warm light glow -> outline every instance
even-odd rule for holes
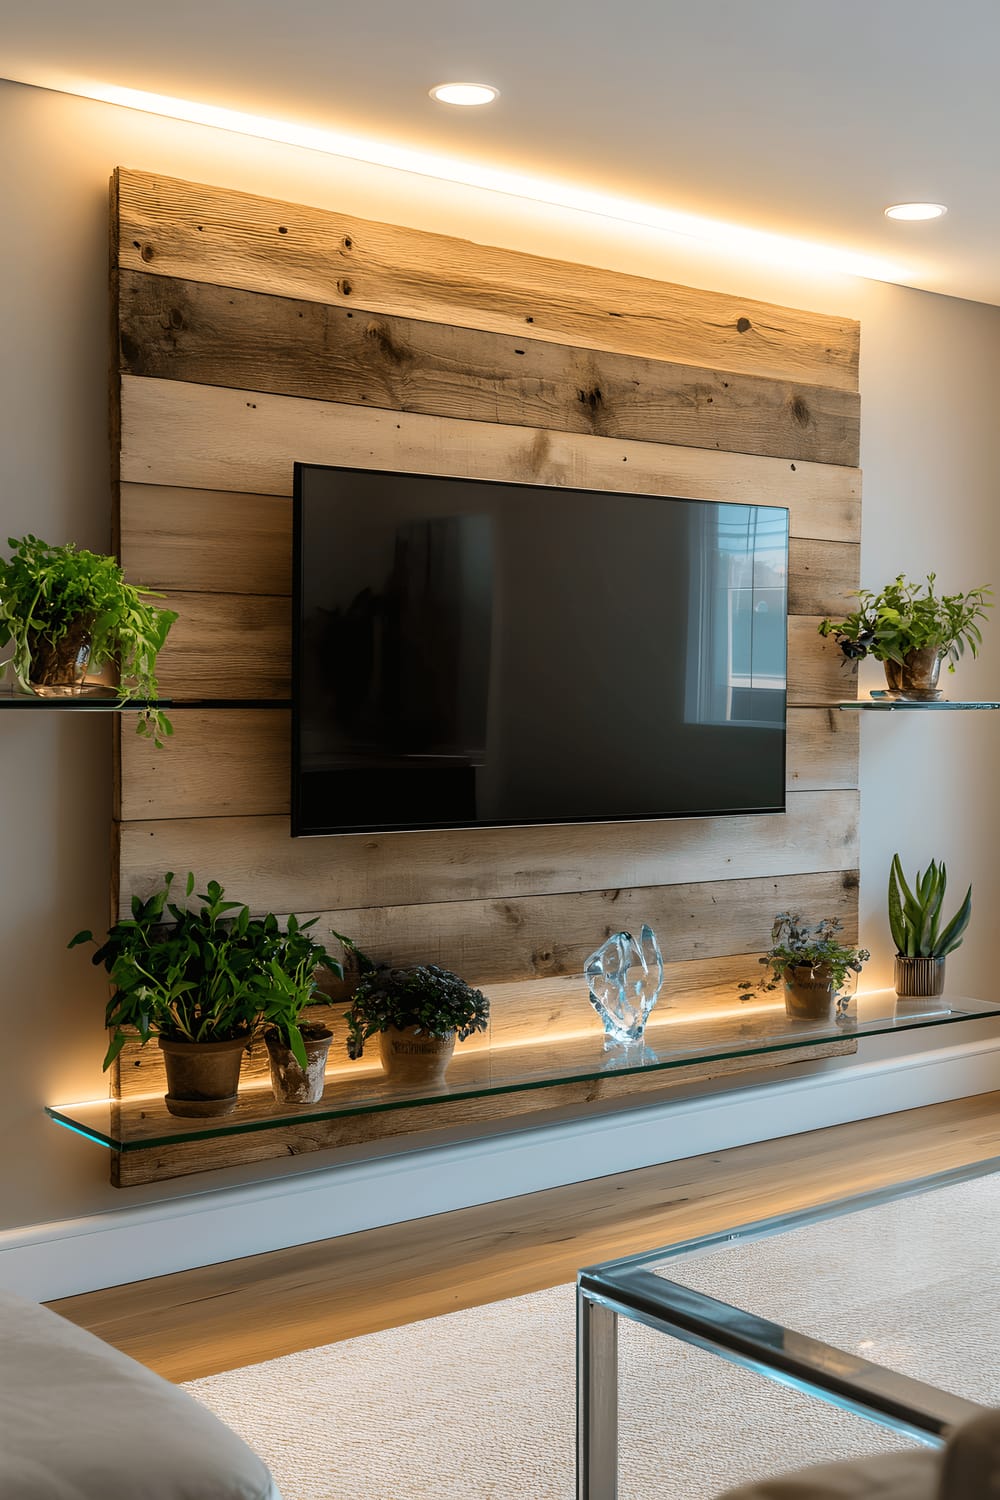
[[[885,208],[884,213],[889,218],[906,221],[917,221],[930,220],[942,217],[948,212],[945,204],[913,202],[893,205]]]
[[[493,102],[499,96],[499,90],[490,85],[473,83],[446,83],[435,86],[429,90],[431,97],[442,103],[466,107],[479,106]]]
[[[812,243],[580,188],[565,182],[534,177],[362,137],[127,88],[60,77],[58,81],[38,77],[19,81],[111,104],[446,181],[626,223],[714,246],[723,252],[806,272],[840,274],[892,282],[910,277],[902,266],[849,250]]]

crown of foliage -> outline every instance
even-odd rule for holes
[[[941,915],[947,880],[946,867],[943,861],[938,865],[933,859],[925,872],[918,871],[912,889],[906,882],[898,853],[893,856],[889,874],[888,907],[890,928],[899,956],[943,958],[960,945],[971,916],[972,902],[972,888],[970,884],[961,906],[949,922],[941,927]]]
[[[774,990],[785,978],[787,969],[809,968],[812,972],[829,970],[835,992],[844,986],[849,972],[860,973],[863,963],[870,959],[870,951],[843,942],[840,937],[842,923],[838,918],[824,919],[814,925],[806,924],[799,913],[781,913],[776,916],[772,927],[770,948],[757,961],[769,970],[759,981],[740,981],[741,999],[748,999],[751,991],[766,992]]]
[[[30,534],[20,539],[7,539],[13,555],[8,561],[0,560],[0,647],[14,643],[10,661],[20,686],[30,688],[32,680],[32,652],[41,641],[53,648],[84,622],[89,646],[89,667],[95,671],[110,660],[118,667],[120,699],[158,697],[155,660],[177,615],[146,602],[161,596],[128,584],[116,559],[76,548],[73,543],[54,547]],[[159,710],[151,709],[139,714],[137,730],[158,739],[172,732],[170,722]]]
[[[983,639],[978,623],[987,617],[986,613],[992,606],[989,587],[975,588],[963,594],[935,594],[936,573],[928,573],[925,584],[910,583],[902,573],[877,593],[866,590],[852,591],[860,606],[839,622],[825,618],[818,627],[821,636],[834,638],[847,659],[858,660],[870,655],[877,661],[901,663],[913,651],[931,648],[948,657],[951,672],[967,646],[974,658]]]
[[[365,1041],[374,1034],[392,1027],[400,1029],[414,1028],[420,1033],[442,1038],[454,1031],[459,1042],[488,1026],[489,1002],[482,993],[451,972],[432,964],[399,968],[383,965],[363,974],[353,994],[351,1008],[344,1014],[348,1025],[348,1053],[351,1058],[362,1057]]]
[[[247,906],[224,900],[223,886],[212,880],[197,898],[201,905],[193,909],[170,900],[175,875],[166,873],[163,886],[145,901],[133,896],[130,917],[115,921],[91,959],[106,969],[115,988],[106,1010],[106,1024],[113,1032],[103,1067],[109,1067],[132,1032],[144,1043],[153,1035],[194,1042],[250,1038],[261,1022],[276,1028],[304,1068],[306,1057],[299,1023],[303,1008],[317,998],[316,971],[322,966],[341,978],[343,968],[309,932],[317,918],[301,924],[293,914],[283,930],[273,914],[253,919]],[[89,930],[77,933],[68,946],[97,941]],[[192,895],[195,877],[187,875],[186,899]]]

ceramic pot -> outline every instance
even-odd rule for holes
[[[788,1018],[806,1020],[824,1020],[830,1017],[835,995],[832,974],[829,964],[814,968],[806,965],[786,968],[783,974],[785,1007]]]
[[[940,996],[944,989],[946,957],[923,956],[907,957],[897,953],[895,957],[895,973],[894,978],[896,993],[899,998],[928,997]]]
[[[935,701],[943,695],[937,685],[943,656],[940,647],[925,647],[907,654],[902,664],[892,661],[884,661],[885,674],[890,690],[907,701]]]
[[[30,670],[30,686],[41,696],[69,696],[78,694],[81,689],[90,654],[90,634],[94,618],[92,614],[77,617],[65,635],[54,642],[40,632],[29,632],[28,643],[31,661]]]
[[[382,1066],[388,1080],[402,1087],[415,1088],[441,1084],[455,1048],[455,1035],[452,1031],[444,1037],[431,1036],[414,1028],[401,1029],[390,1027],[378,1035]]]
[[[275,1099],[284,1103],[316,1103],[322,1099],[325,1083],[326,1066],[333,1033],[322,1025],[307,1025],[300,1028],[307,1058],[307,1066],[304,1070],[277,1030],[271,1029],[265,1032],[264,1040],[268,1053],[271,1081]]]
[[[169,1112],[180,1117],[212,1117],[230,1113],[236,1107],[240,1069],[248,1037],[212,1042],[196,1042],[178,1041],[160,1036],[158,1040],[164,1055],[167,1083],[166,1105]]]

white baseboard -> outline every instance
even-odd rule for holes
[[[362,1160],[288,1177],[0,1233],[0,1286],[34,1300],[47,1300],[373,1228],[668,1161],[985,1092],[1000,1087],[1000,1039],[991,1037],[902,1057],[874,1057],[822,1072],[805,1065],[780,1081],[734,1087],[726,1080],[696,1096],[443,1146],[375,1160]]]

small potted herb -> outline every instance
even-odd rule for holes
[[[941,916],[947,880],[945,863],[932,860],[926,871],[917,873],[912,888],[906,883],[898,853],[893,856],[889,875],[888,906],[890,929],[897,948],[895,963],[895,989],[900,998],[941,995],[944,988],[946,956],[960,945],[971,916],[972,890],[971,884],[958,910],[950,920],[942,925]]]
[[[157,698],[156,659],[177,614],[147,602],[161,596],[128,584],[115,558],[77,549],[73,543],[53,547],[30,534],[20,539],[7,539],[13,554],[8,561],[0,560],[0,646],[14,645],[10,661],[17,681],[23,689],[50,696],[80,693],[85,675],[111,662],[119,675],[118,699]],[[152,707],[140,713],[137,728],[160,744],[160,736],[172,733],[168,718]]]
[[[839,919],[824,919],[813,926],[805,923],[799,913],[781,913],[773,920],[771,946],[758,962],[769,970],[758,982],[742,981],[738,987],[745,1001],[752,991],[769,992],[783,984],[786,1013],[792,1019],[821,1020],[829,1016],[834,998],[845,984],[849,972],[860,973],[862,966],[870,957],[869,951],[843,942],[839,935],[843,928]]]
[[[394,968],[384,965],[363,974],[353,994],[351,1008],[344,1014],[348,1024],[348,1054],[353,1060],[362,1057],[366,1040],[378,1033],[383,1069],[391,1080],[404,1086],[421,1086],[441,1082],[457,1042],[488,1027],[489,1003],[486,997],[455,974],[433,964]]]
[[[854,663],[868,655],[883,664],[889,689],[907,700],[933,700],[941,696],[937,685],[941,662],[946,659],[951,672],[967,647],[975,658],[982,641],[980,626],[992,604],[990,587],[976,588],[962,594],[939,594],[935,592],[936,573],[928,573],[925,585],[910,583],[902,573],[877,593],[866,590],[853,591],[859,607],[840,621],[824,619],[817,628],[823,637],[834,637],[846,659]]]
[[[329,1028],[321,1023],[302,1020],[305,1008],[323,999],[316,981],[321,967],[340,979],[344,977],[343,966],[310,933],[318,918],[301,924],[293,914],[282,931],[274,914],[249,923],[250,935],[259,934],[263,951],[271,950],[268,960],[269,981],[263,997],[260,1021],[268,1054],[272,1087],[277,1101],[291,1103],[317,1103],[323,1096],[327,1059],[333,1035]],[[348,954],[356,958],[362,971],[373,966],[349,938],[335,931],[332,935]]]

